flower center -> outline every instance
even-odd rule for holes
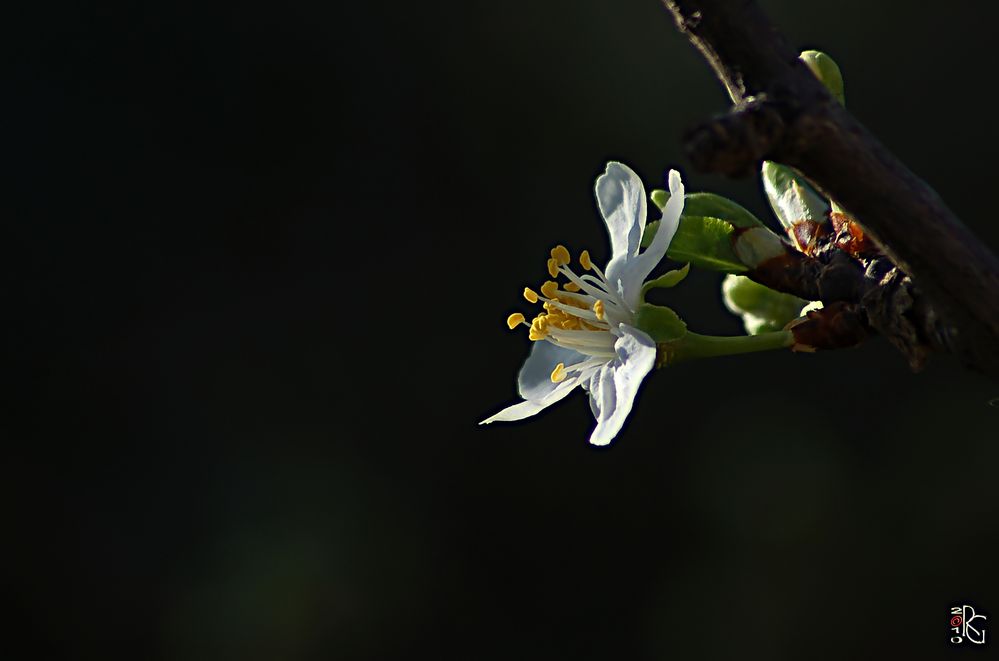
[[[547,264],[549,274],[553,279],[563,275],[567,280],[562,289],[556,280],[546,281],[539,289],[541,294],[530,288],[524,288],[523,297],[532,304],[541,303],[543,310],[529,324],[522,313],[513,313],[507,320],[508,327],[512,329],[522,325],[529,327],[529,338],[533,341],[548,341],[558,346],[574,350],[589,357],[604,359],[613,358],[618,323],[629,320],[630,316],[624,303],[608,282],[602,271],[592,263],[588,251],[583,251],[579,258],[581,269],[595,273],[579,275],[570,268],[570,254],[564,246],[559,245],[552,249]],[[567,367],[561,364],[551,375],[553,382],[559,382],[584,363]]]

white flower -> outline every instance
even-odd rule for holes
[[[540,288],[541,296],[527,287],[523,294],[530,303],[543,302],[544,311],[528,325],[523,314],[515,313],[508,318],[508,327],[529,326],[529,337],[536,342],[519,374],[518,387],[524,401],[509,407],[479,424],[519,420],[533,415],[564,398],[579,385],[588,391],[596,425],[589,442],[606,446],[621,429],[633,405],[640,384],[656,363],[656,344],[649,335],[634,326],[636,312],[641,302],[644,281],[664,256],[678,225],[683,206],[684,189],[679,173],[671,170],[668,180],[671,195],[663,211],[660,225],[649,248],[640,253],[640,242],[646,226],[647,200],[643,183],[631,169],[621,163],[611,162],[595,184],[596,199],[610,236],[612,256],[604,272],[591,263],[587,250],[578,259],[583,269],[594,273],[578,275],[569,267],[569,251],[561,245],[552,250],[547,269],[554,279],[560,274],[569,279],[562,290],[556,281],[548,281]]]

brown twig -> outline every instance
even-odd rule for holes
[[[736,105],[730,114],[697,127],[686,135],[685,146],[696,168],[739,176],[757,170],[762,159],[772,160],[797,168],[853,216],[904,273],[888,283],[896,294],[906,273],[918,287],[906,286],[906,297],[916,290],[929,301],[910,301],[895,316],[923,315],[950,329],[940,340],[968,366],[994,374],[999,373],[999,261],[947,207],[936,193],[900,162],[826,91],[754,1],[750,0],[663,0],[681,31],[704,56]],[[868,302],[889,300],[866,291]],[[877,322],[889,328],[897,322],[880,318]],[[921,338],[930,347],[935,343]]]

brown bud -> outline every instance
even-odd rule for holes
[[[809,311],[806,316],[792,321],[785,327],[794,335],[795,343],[792,347],[793,351],[813,352],[817,350],[841,349],[858,345],[866,338],[869,332],[861,316],[857,305],[843,302],[836,302],[820,309]]]

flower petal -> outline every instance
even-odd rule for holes
[[[680,174],[675,170],[671,170],[668,177],[670,192],[670,197],[663,209],[659,227],[651,243],[639,258],[647,269],[642,279],[646,277],[664,257],[671,241],[678,228],[684,205],[685,189]]]
[[[620,281],[625,303],[634,311],[641,300],[641,287],[650,274],[663,259],[679,225],[684,203],[684,187],[679,173],[675,170],[670,170],[669,177],[670,197],[663,210],[659,226],[651,244],[638,256],[628,260],[617,269],[615,275]],[[608,265],[608,278],[611,270]]]
[[[609,364],[605,364],[593,374],[588,382],[589,400],[591,411],[595,419],[599,421],[601,417],[601,410],[611,410],[613,407],[615,392],[613,388],[613,372]]]
[[[590,402],[597,424],[590,437],[590,442],[595,445],[607,445],[619,432],[631,410],[640,385],[655,364],[656,346],[652,338],[642,331],[625,324],[620,324],[621,336],[615,344],[617,357],[600,368],[589,380]]]
[[[644,186],[636,173],[626,166],[618,162],[609,162],[606,167],[605,173],[596,179],[595,192],[599,209],[607,226],[611,242],[612,260],[621,256],[633,256],[637,254],[645,227],[647,211],[647,204]]]
[[[586,360],[586,356],[576,351],[558,346],[550,342],[541,340],[533,343],[531,350],[518,375],[518,391],[521,397],[526,400],[542,400],[559,385],[553,383],[550,378],[553,371],[559,363],[563,363],[567,366]]]
[[[516,421],[532,416],[564,398],[576,388],[581,383],[581,375],[577,374],[568,377],[560,383],[541,400],[526,400],[508,407],[479,423],[481,425],[499,421]]]

